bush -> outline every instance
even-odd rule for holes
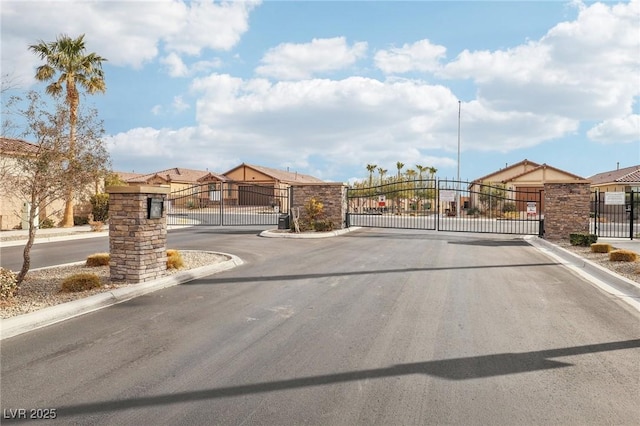
[[[505,213],[512,212],[516,212],[517,210],[516,204],[512,202],[505,202],[502,208],[502,212]]]
[[[91,196],[90,201],[92,208],[92,214],[95,221],[106,222],[108,218],[109,204],[109,195],[105,193],[99,193]]]
[[[40,226],[38,226],[42,229],[48,229],[56,227],[54,221],[50,218],[45,218],[40,222]]]
[[[86,216],[74,216],[74,226],[78,226],[87,225],[89,222],[89,218]]]
[[[598,253],[608,253],[612,251],[612,247],[610,244],[606,243],[594,243],[592,244],[591,245],[591,252]]]
[[[609,253],[609,261],[635,262],[637,259],[637,255],[634,251],[626,250],[614,250]]]
[[[597,235],[593,234],[579,233],[573,233],[569,235],[570,240],[570,244],[574,246],[581,246],[588,247],[597,242]]]
[[[104,266],[108,266],[110,261],[110,253],[97,253],[91,255],[87,257],[86,266],[93,267]]]
[[[13,297],[19,288],[17,284],[16,274],[10,270],[0,267],[0,299],[7,299]]]
[[[321,232],[326,232],[331,231],[335,228],[333,228],[333,224],[330,220],[326,219],[322,220],[319,220],[315,222],[313,227],[316,231]]]
[[[174,249],[170,249],[166,251],[167,257],[167,269],[181,269],[184,265],[184,261],[180,252]]]
[[[100,279],[96,274],[90,273],[78,273],[70,276],[63,281],[61,285],[61,292],[78,292],[85,291],[101,287],[101,283]]]

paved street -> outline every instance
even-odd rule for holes
[[[626,304],[614,299],[519,239],[508,236],[434,233],[403,230],[363,230],[328,239],[272,239],[257,237],[254,231],[200,229],[170,234],[170,245],[179,248],[206,249],[237,254],[246,262],[238,268],[135,299],[49,327],[2,341],[1,377],[3,420],[16,409],[55,409],[58,424],[139,424],[392,425],[456,424],[465,425],[602,424],[633,425],[640,419],[640,315]]]

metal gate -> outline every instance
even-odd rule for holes
[[[211,182],[190,186],[171,192],[168,200],[167,215],[167,225],[202,225],[215,226],[266,225],[277,225],[280,214],[288,214],[291,203],[291,190],[290,186],[270,185],[254,185],[243,182]]]
[[[364,187],[350,187],[347,192],[347,226],[417,229],[460,232],[513,234],[528,235],[543,235],[543,191],[540,187],[524,188],[508,188],[502,185],[487,185],[479,183],[444,179],[417,179],[415,180],[398,180],[376,186]]]
[[[632,239],[640,237],[640,227],[638,217],[640,210],[640,194],[634,191],[618,192],[605,192],[593,191],[591,195],[591,221],[590,232],[600,237],[609,238],[627,238]]]

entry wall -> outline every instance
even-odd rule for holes
[[[346,186],[342,183],[314,183],[308,184],[296,185],[292,187],[292,208],[300,207],[301,216],[304,212],[304,206],[312,197],[324,205],[324,217],[332,222],[335,229],[341,229],[345,228],[347,207]]]
[[[545,183],[544,188],[544,238],[550,240],[568,240],[571,233],[588,233],[590,220],[590,185],[589,181],[581,181],[583,182],[561,183]]]

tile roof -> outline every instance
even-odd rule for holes
[[[132,183],[145,183],[149,180],[155,177],[159,177],[169,182],[197,183],[199,179],[209,174],[209,171],[195,170],[191,169],[179,168],[176,167],[147,174],[135,176],[125,181]]]
[[[38,152],[38,145],[20,139],[0,137],[0,152],[11,155],[28,154],[34,154]]]
[[[592,181],[592,185],[600,185],[612,183],[640,183],[640,165],[633,166],[605,172],[594,175],[588,178]]]
[[[325,182],[318,178],[296,172],[292,172],[255,165],[243,163],[241,165],[231,170],[234,170],[243,166],[249,167],[275,179],[281,182],[290,184],[301,183],[320,183]]]
[[[541,166],[541,164],[525,159],[524,160],[493,172],[482,177],[473,180],[473,182],[482,182],[486,180],[490,177],[500,173],[506,170],[512,169],[523,165],[530,165],[536,168]]]

